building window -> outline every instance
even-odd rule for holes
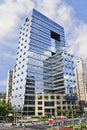
[[[66,101],[62,101],[62,104],[66,104]]]
[[[60,104],[59,100],[58,102],[57,100],[57,104]]]
[[[63,107],[63,110],[66,110],[66,107]]]
[[[42,105],[42,101],[40,101],[39,100],[38,105]]]
[[[67,103],[68,104],[70,104],[69,100]]]
[[[38,110],[42,110],[42,107],[38,107]]]
[[[54,99],[54,96],[51,96],[51,99]]]
[[[48,96],[44,96],[45,99],[48,99]]]
[[[42,112],[38,112],[38,115],[42,115]]]
[[[38,96],[38,99],[42,99],[42,96]]]
[[[58,99],[60,99],[60,96],[55,97]]]

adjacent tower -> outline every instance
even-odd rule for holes
[[[13,78],[13,70],[9,70],[11,71],[8,71],[7,84],[6,99],[6,103],[11,103],[12,92],[12,88]]]
[[[78,101],[81,103],[86,103],[87,101],[87,66],[83,59],[81,58],[77,60],[76,73],[76,84],[77,82],[76,86],[77,90]]]

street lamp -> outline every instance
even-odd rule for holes
[[[20,124],[22,127],[22,106],[20,107],[21,115],[21,124]],[[21,100],[23,99],[21,98],[20,98]]]
[[[74,130],[74,121],[73,110],[72,111],[72,116],[73,126],[73,130]]]
[[[14,120],[14,126],[16,123],[16,106],[13,106],[13,110]]]

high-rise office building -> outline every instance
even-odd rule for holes
[[[29,116],[30,115],[35,115],[35,95],[38,94],[46,94],[44,93],[51,94],[59,94],[59,93],[71,95],[73,93],[74,93],[75,84],[74,71],[73,72],[74,68],[73,56],[69,54],[65,51],[65,45],[64,28],[59,25],[42,14],[34,9],[33,9],[29,16],[25,19],[24,23],[21,28],[18,45],[17,55],[16,62],[16,66],[14,74],[13,82],[12,95],[12,105],[18,109],[23,109],[23,113],[26,115],[27,112]]]
[[[87,66],[83,59],[81,58],[77,60],[76,71],[75,70],[76,74],[76,87],[77,91],[78,101],[83,102],[83,103],[87,102]]]
[[[0,101],[6,101],[6,93],[4,92],[0,92]]]
[[[8,71],[7,84],[6,99],[6,103],[11,103],[12,92],[12,88],[13,78],[13,70],[9,70],[11,71]]]

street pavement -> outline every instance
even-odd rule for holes
[[[0,124],[0,130],[47,130],[48,127],[49,129],[49,125],[46,123],[33,123],[35,124],[30,123],[29,124],[21,126],[17,125],[18,126],[12,126],[12,124]]]

